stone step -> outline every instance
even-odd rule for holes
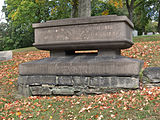
[[[30,62],[24,63],[19,66],[19,74],[22,75],[68,75],[75,76],[73,75],[84,76],[138,76],[142,66],[142,61],[125,57],[120,56],[114,57],[116,58],[101,56],[88,56],[82,55],[84,56],[73,56],[55,57],[47,58]]]

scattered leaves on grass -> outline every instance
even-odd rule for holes
[[[23,119],[23,120],[30,119],[53,119],[57,120],[61,119],[68,120],[97,120],[114,119],[118,120],[125,119],[150,119],[148,118],[160,119],[160,87],[148,88],[142,88],[142,90],[134,90],[126,92],[122,91],[118,93],[111,94],[107,94],[91,96],[92,95],[86,96],[78,96],[80,97],[75,96],[69,97],[65,96],[47,97],[48,96],[41,97],[37,96],[33,96],[26,98],[21,98],[21,99],[14,97],[17,90],[17,86],[18,68],[19,64],[30,61],[44,58],[49,56],[49,52],[45,51],[30,51],[28,52],[15,52],[12,60],[6,61],[1,61],[0,64],[0,119],[8,120],[12,120]],[[137,43],[132,47],[128,49],[122,51],[122,55],[143,60],[144,60],[144,68],[150,66],[160,66],[160,41],[156,41],[154,42],[145,42]]]

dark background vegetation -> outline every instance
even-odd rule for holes
[[[7,22],[5,23],[0,23],[0,50],[7,50],[20,48],[32,46],[34,39],[34,32],[32,28],[32,24],[35,23],[39,23],[44,22],[50,20],[61,19],[66,18],[70,18],[71,16],[72,7],[76,4],[77,4],[78,0],[5,0],[5,4],[2,11],[5,13],[5,18]],[[127,15],[132,22],[134,23],[135,27],[139,34],[142,34],[142,32],[152,32],[156,33],[156,32],[160,31],[160,1],[158,0],[105,0],[107,1],[101,0],[91,0],[91,4],[92,8],[91,16],[112,15],[112,14],[123,15]]]

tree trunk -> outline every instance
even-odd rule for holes
[[[129,5],[129,0],[126,0],[126,6],[129,14],[129,18],[133,23],[133,16],[134,4],[135,0],[131,0],[131,1]]]
[[[129,9],[128,11],[129,15],[129,19],[133,22],[133,10]]]
[[[158,31],[160,34],[160,11],[159,9],[159,13],[158,22]]]
[[[91,0],[79,0],[78,13],[78,17],[87,17],[91,16]]]
[[[74,18],[78,17],[78,0],[73,0],[72,10],[71,15],[72,18]]]

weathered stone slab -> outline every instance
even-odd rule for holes
[[[126,16],[119,16],[113,15],[115,16],[101,16],[95,17],[79,18],[75,18],[59,20],[49,21],[51,22],[33,24],[33,28],[35,29],[35,41],[34,46],[40,49],[53,50],[61,49],[66,50],[86,49],[115,48],[113,49],[120,48],[118,49],[124,48],[128,48],[132,46],[133,45],[132,40],[132,33],[133,25],[130,21]]]
[[[22,75],[66,75],[95,76],[135,76],[139,75],[140,70],[142,65],[142,62],[138,60],[124,57],[119,57],[115,58],[94,56],[64,56],[66,57],[47,58],[40,60],[24,63],[19,66],[20,71],[19,74]]]
[[[143,83],[143,87],[151,88],[156,87],[160,87],[160,83],[145,83],[147,82]]]
[[[72,87],[60,87],[58,88],[52,88],[51,90],[53,95],[74,95],[74,88]]]
[[[56,76],[52,75],[48,76],[40,76],[34,75],[32,76],[19,76],[18,83],[19,84],[24,84],[34,86],[39,86],[43,85],[52,86],[50,87],[55,86],[74,86],[91,87],[103,87],[120,88],[138,88],[139,86],[139,79],[134,77],[117,77],[115,76],[111,77],[99,76],[95,77],[81,76]],[[50,81],[51,79],[50,78],[56,79],[56,81]],[[44,79],[42,83],[41,81],[42,80],[37,78],[42,78]],[[29,82],[33,80],[37,80],[32,82]],[[53,83],[51,84],[50,82],[51,82]]]
[[[44,84],[55,85],[57,84],[56,77],[57,76],[52,76],[42,75],[44,76],[40,75],[37,75],[33,76],[19,76],[18,79],[18,84],[29,84],[27,85],[38,84],[36,83],[40,84]]]
[[[0,51],[0,60],[8,60],[12,59],[12,51]]]
[[[43,83],[44,84],[39,84],[28,83],[29,80],[30,81],[34,78],[38,78],[37,76],[28,76],[26,80],[26,76],[20,76],[19,79],[19,81],[23,81],[23,83],[27,83],[29,84],[21,84],[21,82],[18,83],[20,93],[23,95],[27,96],[32,95],[72,95],[91,94],[99,94],[107,92],[105,91],[115,92],[117,88],[118,89],[138,89],[139,87],[139,78],[135,77],[109,77],[99,76],[95,77],[79,76],[50,76],[51,79],[51,77],[55,78],[56,77],[58,81],[54,85],[46,84],[48,83],[47,78],[46,76],[40,76],[39,78],[46,78]],[[66,81],[73,81],[67,84],[59,81],[64,81]],[[37,80],[36,82],[38,83],[38,79]]]
[[[73,82],[74,82],[74,86],[88,86],[89,84],[89,80],[90,82],[91,77],[81,76],[72,76]]]
[[[48,87],[38,86],[31,86],[30,88],[32,95],[51,95],[52,93]]]
[[[32,95],[30,90],[30,86],[26,84],[18,84],[18,90],[19,94],[20,94],[24,96],[31,96]]]
[[[73,86],[74,83],[73,82],[72,76],[64,76],[66,77],[62,76],[58,76],[60,77],[57,76],[57,82],[58,81],[57,85],[66,86],[64,85],[68,86],[66,85],[71,86]]]
[[[104,88],[102,87],[115,88],[135,88],[133,89],[139,88],[139,79],[134,77],[93,77],[90,81],[89,86],[94,87],[92,86],[97,87]]]
[[[143,79],[142,83],[143,81],[143,86],[150,87],[148,88],[155,87],[159,87],[160,85],[160,67],[148,67],[150,68],[146,68],[143,72],[143,76],[142,81]]]
[[[148,79],[148,82],[155,83],[160,83],[160,67],[148,67],[150,68],[146,68],[143,72],[143,76],[145,76],[142,78],[147,79]],[[146,79],[145,81],[147,81]]]

